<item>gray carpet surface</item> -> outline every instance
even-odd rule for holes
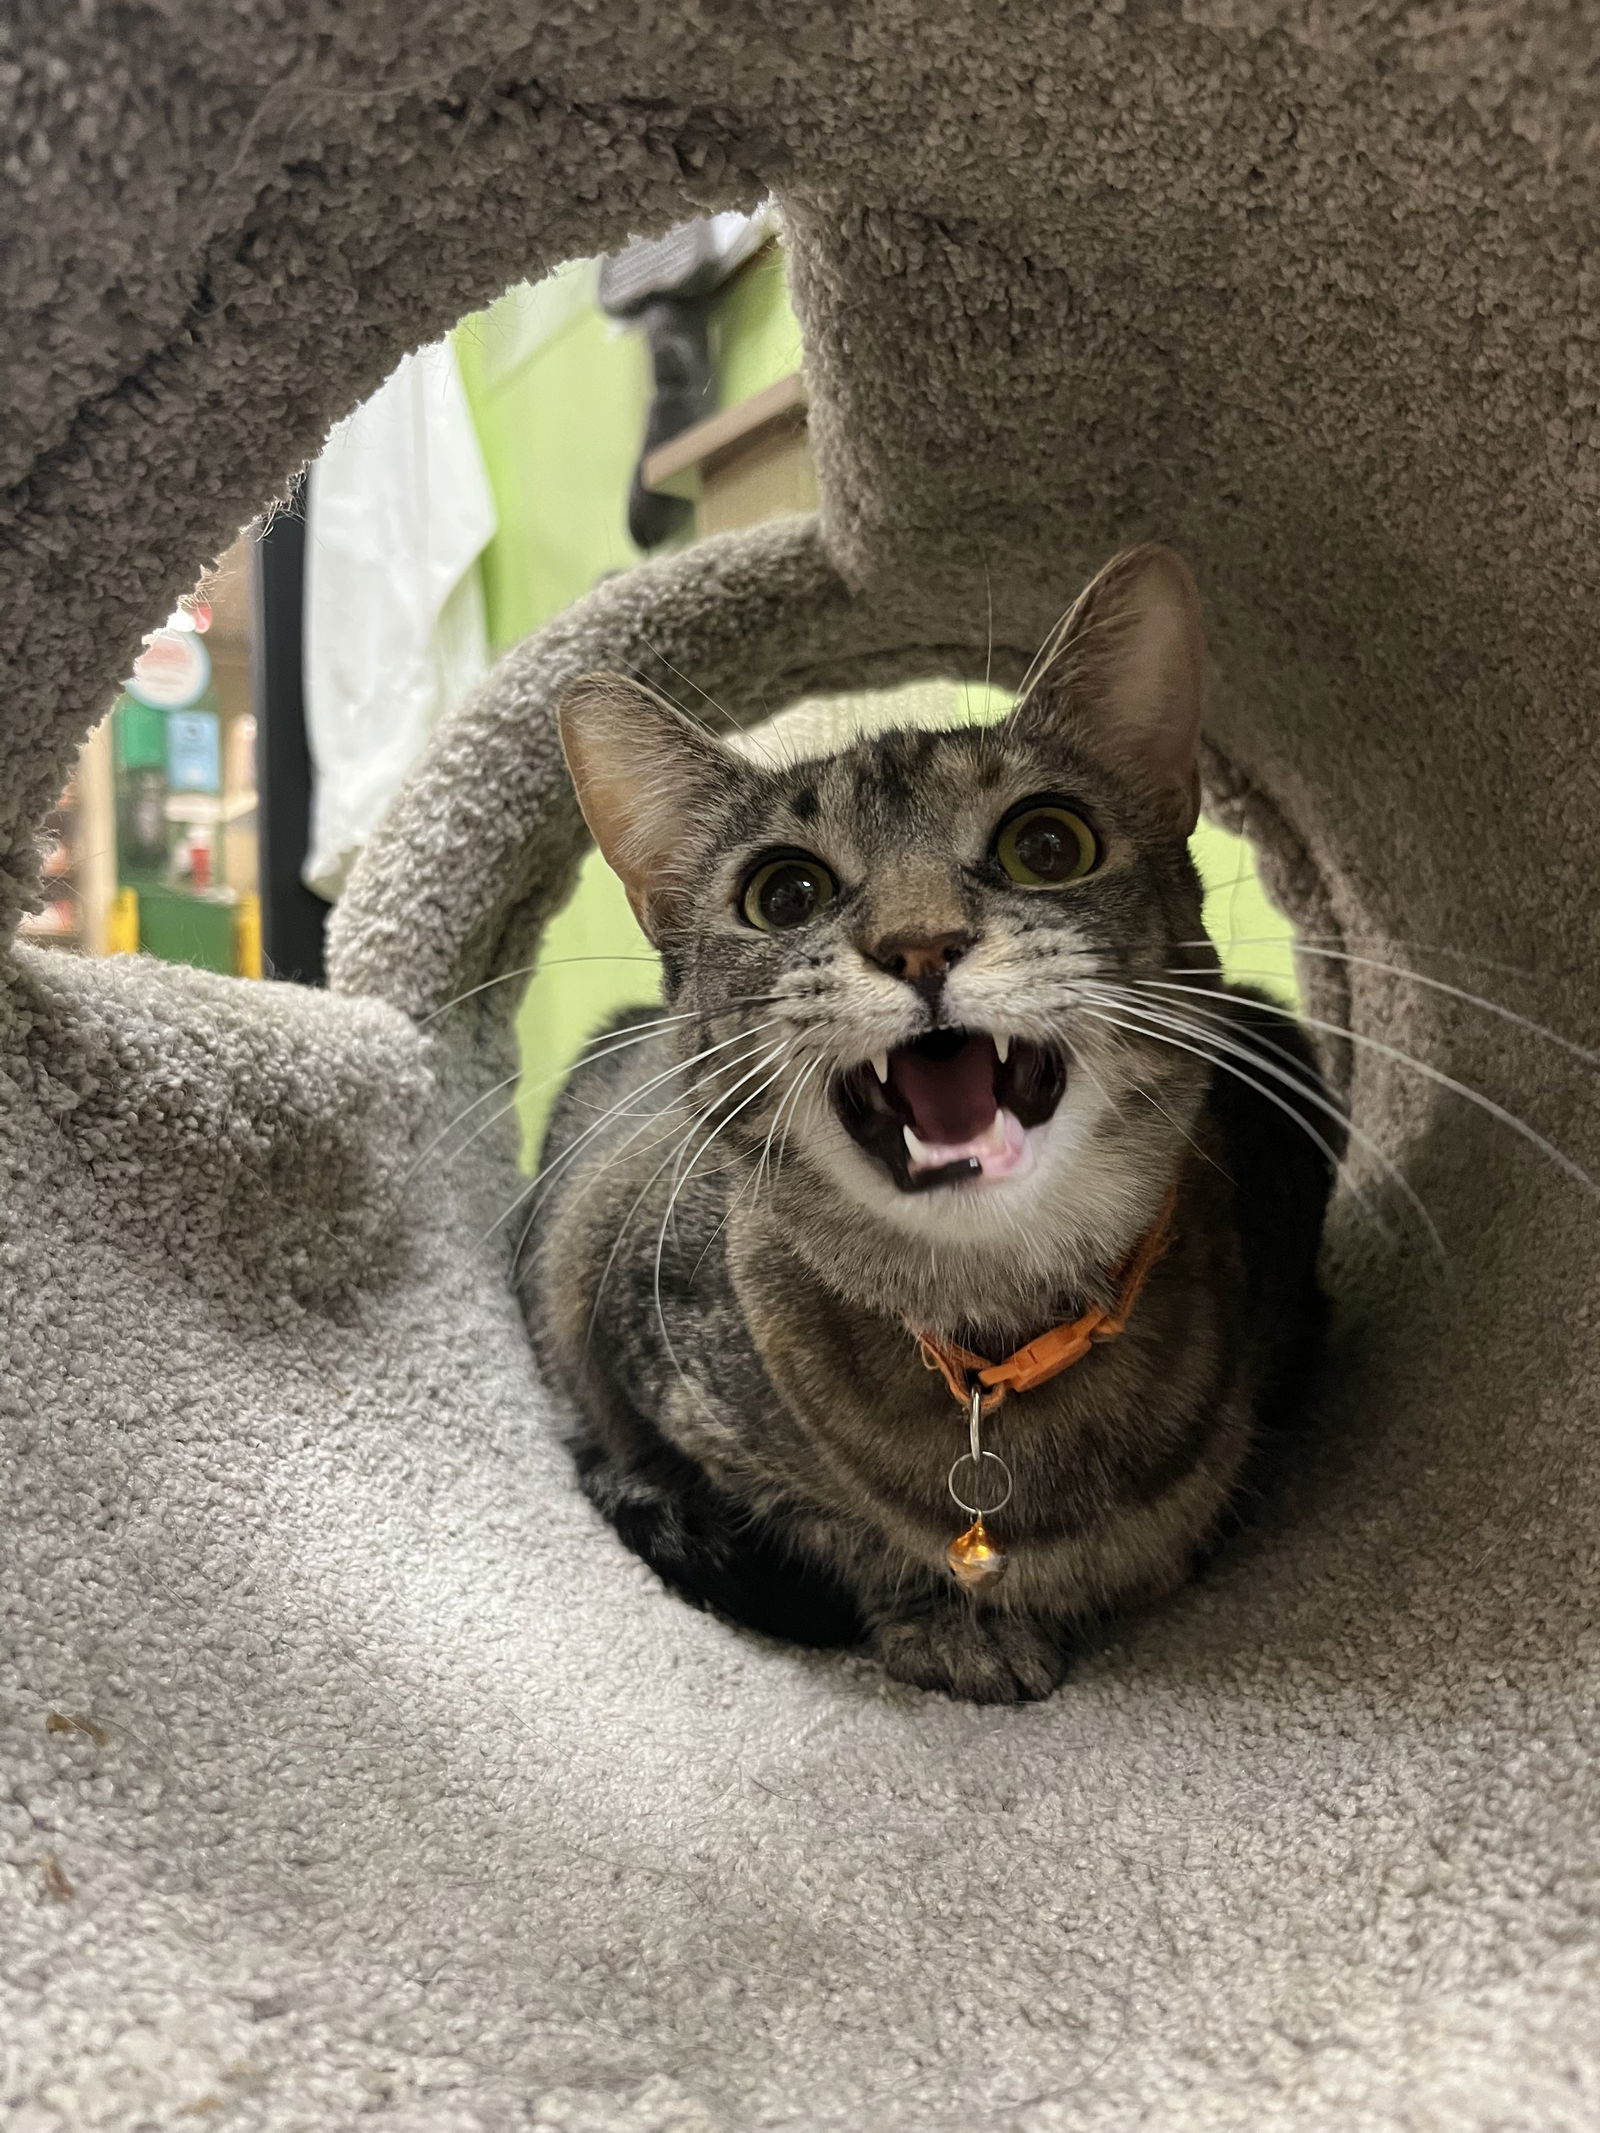
[[[1439,988],[1463,987],[1596,1042],[1594,647],[1600,424],[1592,205],[1600,53],[1583,9],[992,4],[582,8],[19,5],[0,31],[2,437],[0,441],[0,895],[15,914],[36,880],[34,826],[138,636],[400,355],[520,274],[776,187],[788,221],[824,496],[819,521],[714,544],[610,584],[515,654],[432,745],[340,909],[330,995],[0,949],[0,2110],[4,2133],[379,2126],[393,2133],[713,2133],[814,2128],[1583,2129],[1600,2120],[1600,1483],[1595,1200],[1546,1150],[1396,1057],[1410,1052],[1598,1169],[1594,1063]],[[1011,678],[1078,582],[1115,544],[1152,534],[1181,545],[1202,577],[1216,648],[1209,783],[1305,929],[1309,1010],[1357,1033],[1344,1059],[1359,1144],[1329,1237],[1337,1339],[1305,1454],[1252,1533],[1200,1587],[1117,1637],[1043,1708],[981,1713],[889,1688],[862,1662],[794,1657],[674,1605],[575,1500],[504,1277],[523,1222],[508,1121],[453,1154],[510,1068],[514,982],[583,850],[549,726],[561,680],[589,663],[682,669],[744,720],[804,689],[985,667]],[[1439,1226],[1434,1250],[1392,1171]]]

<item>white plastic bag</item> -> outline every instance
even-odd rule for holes
[[[310,846],[303,871],[308,887],[335,898],[357,853],[435,725],[487,671],[489,651],[477,559],[497,528],[494,502],[453,349],[447,340],[408,357],[372,398],[334,429],[310,474],[304,617],[305,706],[314,782]]]

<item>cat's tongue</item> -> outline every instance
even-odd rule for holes
[[[972,1035],[948,1058],[929,1057],[927,1053],[904,1047],[888,1054],[889,1081],[911,1112],[913,1129],[921,1142],[938,1147],[960,1147],[980,1139],[994,1123],[998,1109],[995,1086],[999,1058],[989,1036]]]

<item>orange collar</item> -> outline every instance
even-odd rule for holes
[[[1156,1221],[1125,1263],[1115,1304],[1109,1311],[1098,1307],[1054,1327],[996,1363],[933,1333],[913,1331],[926,1368],[941,1372],[954,1398],[965,1408],[980,1387],[987,1393],[981,1405],[988,1412],[999,1406],[1009,1392],[1024,1392],[1039,1386],[1079,1361],[1093,1345],[1114,1338],[1124,1329],[1150,1273],[1171,1242],[1178,1188],[1173,1186]]]

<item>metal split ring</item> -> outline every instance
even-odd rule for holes
[[[1009,1502],[1013,1491],[1013,1478],[1009,1466],[997,1453],[985,1450],[975,1454],[966,1451],[954,1461],[949,1471],[947,1485],[952,1499],[961,1510],[975,1518],[992,1517]],[[995,1464],[1004,1483],[1003,1492],[994,1503],[980,1504],[969,1501],[956,1487],[957,1472],[964,1467],[973,1468],[973,1482],[978,1481],[982,1464]]]

